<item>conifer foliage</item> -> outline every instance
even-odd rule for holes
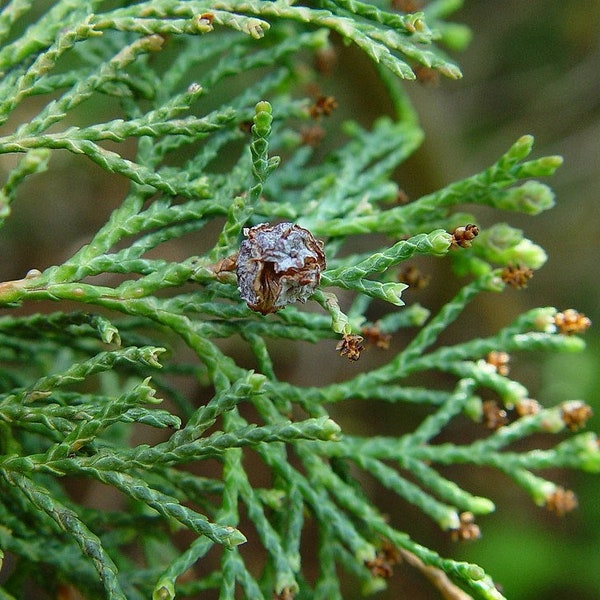
[[[489,168],[408,203],[391,174],[422,142],[423,134],[404,87],[424,72],[459,79],[461,70],[444,53],[464,45],[469,32],[445,19],[458,3],[436,0],[416,12],[415,3],[342,0],[293,1],[103,0],[9,0],[0,11],[0,154],[14,157],[0,183],[0,217],[5,223],[22,194],[22,182],[52,175],[55,155],[64,150],[128,183],[128,191],[105,224],[61,264],[32,265],[21,279],[0,283],[0,546],[5,565],[0,598],[22,598],[31,585],[57,599],[76,590],[87,598],[164,600],[179,597],[338,599],[349,593],[344,581],[357,581],[364,594],[394,586],[393,566],[401,560],[422,571],[445,597],[503,598],[482,567],[443,557],[410,537],[410,524],[387,519],[385,506],[375,506],[364,483],[366,474],[458,541],[478,538],[477,517],[495,510],[493,500],[464,489],[442,474],[440,467],[459,464],[498,470],[525,490],[536,503],[562,515],[576,506],[575,496],[538,472],[549,467],[600,471],[598,439],[584,428],[591,409],[578,399],[547,407],[509,374],[509,356],[528,350],[579,351],[589,319],[573,310],[533,309],[491,335],[444,345],[438,339],[479,294],[523,287],[546,259],[545,251],[503,220],[502,210],[536,214],[553,206],[552,190],[537,179],[552,175],[562,161],[556,156],[530,158],[534,139],[524,135]],[[331,66],[340,40],[368,55],[387,89],[394,112],[366,126],[353,119],[338,130],[329,117],[344,99],[306,90]],[[388,404],[426,408],[426,415],[410,433],[364,435],[331,419],[350,400],[371,403],[384,415]],[[287,380],[274,354],[299,342],[319,343],[325,377],[330,363],[351,361],[346,379],[304,387]],[[462,286],[436,313],[401,296],[406,287],[418,289],[429,281],[409,260],[448,261]],[[72,482],[84,481],[118,497],[113,509],[77,500]],[[176,260],[164,248],[203,232],[211,247]],[[457,417],[471,423],[469,441],[436,442]],[[316,573],[306,573],[304,533],[318,531]],[[513,443],[538,433],[559,434],[554,444],[531,450]],[[496,208],[497,224],[478,224],[477,206]],[[365,348],[383,357],[380,365],[361,370]],[[234,340],[253,358],[241,360],[226,340]],[[255,486],[256,462],[268,477]],[[115,107],[106,121],[98,103]],[[393,342],[399,331],[408,343]]]

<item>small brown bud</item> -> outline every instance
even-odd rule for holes
[[[391,338],[391,334],[386,334],[381,332],[377,323],[370,325],[366,325],[361,328],[361,334],[365,339],[366,342],[375,346],[380,349],[385,350],[389,348]]]
[[[308,110],[311,117],[316,120],[323,116],[330,116],[333,112],[338,107],[338,103],[333,96],[326,96],[320,95],[313,104]]]
[[[327,46],[327,47],[320,49],[315,52],[314,61],[315,69],[323,75],[329,75],[332,73],[337,62],[337,52],[333,46]]]
[[[508,285],[516,289],[520,289],[526,287],[527,283],[533,276],[533,270],[524,266],[518,265],[509,265],[502,270],[501,275],[502,280]]]
[[[439,84],[439,78],[440,80],[439,72],[434,69],[420,65],[419,65],[412,68],[418,82],[425,85],[435,86]]]
[[[451,247],[456,248],[458,247],[463,248],[469,248],[471,245],[471,241],[479,234],[479,228],[474,224],[466,224],[468,225],[456,227],[452,234]]]
[[[467,511],[460,514],[460,524],[458,528],[451,530],[451,537],[453,541],[470,541],[478,539],[481,537],[481,532],[479,527],[475,522],[475,517],[472,512]]]
[[[488,354],[486,361],[487,363],[495,367],[497,373],[503,376],[507,376],[509,373],[509,365],[510,357],[507,352],[499,351],[493,351]]]
[[[363,343],[363,337],[358,335],[345,334],[342,339],[337,343],[336,349],[341,355],[346,357],[352,361],[357,361],[360,357],[361,353],[364,348]]]
[[[365,565],[375,577],[380,577],[386,579],[390,578],[393,574],[393,566],[397,564],[401,561],[401,556],[399,550],[388,540],[384,540],[382,546],[378,551],[374,560],[365,561]]]
[[[578,334],[582,333],[590,327],[592,323],[590,319],[584,315],[573,309],[568,309],[563,312],[560,312],[555,315],[554,320],[556,326],[561,334],[570,335]]]
[[[374,577],[379,577],[385,579],[389,579],[393,574],[393,567],[378,555],[375,559],[369,561],[365,561],[365,565],[371,572]]]
[[[528,398],[524,398],[519,400],[515,405],[515,411],[518,417],[522,417],[537,414],[541,410],[541,406],[539,402],[533,399]]]
[[[398,189],[395,200],[395,203],[400,206],[408,204],[410,202],[410,198],[408,194],[405,190],[401,189]]]
[[[561,517],[578,507],[578,503],[577,498],[573,491],[561,487],[557,487],[554,492],[548,495],[545,506],[550,511]]]
[[[267,223],[244,229],[244,235],[248,238],[241,243],[237,261],[238,288],[241,296],[252,310],[265,314],[271,313],[297,301],[304,302],[313,294],[319,284],[321,273],[326,267],[325,258],[321,245],[307,229],[285,222],[273,226]]]
[[[237,267],[237,261],[238,255],[234,254],[218,261],[212,268],[216,276],[219,280],[223,278],[223,274],[230,272],[235,271]]]
[[[576,431],[584,427],[593,414],[592,408],[584,402],[579,400],[572,400],[563,403],[561,407],[561,415],[564,422],[568,429],[572,431]]]
[[[411,288],[416,290],[425,288],[429,283],[430,279],[430,275],[424,275],[417,267],[410,265],[398,274],[398,281],[405,283]]]
[[[300,131],[301,139],[303,145],[315,147],[319,145],[325,135],[325,130],[320,126],[315,124],[309,127],[305,127]]]
[[[505,426],[508,422],[507,411],[501,408],[495,400],[487,400],[482,403],[483,417],[483,422],[486,427],[490,429],[495,430]]]

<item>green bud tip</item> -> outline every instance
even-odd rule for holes
[[[475,396],[471,396],[467,401],[464,407],[464,415],[476,422],[480,422],[482,418],[483,412],[482,402],[481,398]]]
[[[495,511],[495,505],[490,499],[483,497],[476,496],[472,497],[469,506],[470,510],[475,514],[487,514],[491,513]]]
[[[531,215],[536,215],[554,206],[554,194],[550,187],[537,181],[527,181],[527,182],[508,191],[503,200],[498,203],[498,208],[512,210],[516,210]]]
[[[267,378],[265,375],[258,373],[252,373],[248,378],[248,383],[250,384],[252,392],[255,393],[261,392],[264,384],[267,380]]]
[[[242,544],[247,542],[247,538],[238,530],[232,527],[226,527],[230,531],[225,543],[229,547],[234,547]]]
[[[145,393],[141,401],[150,404],[159,404],[163,402],[163,399],[159,397],[156,397],[156,390],[149,386],[144,389]]]
[[[155,348],[151,348],[149,352],[146,353],[143,357],[149,366],[152,366],[158,368],[163,368],[158,359],[160,355],[166,352],[166,348],[157,347]]]
[[[262,113],[266,113],[271,114],[272,112],[272,108],[271,104],[267,101],[259,101],[255,106],[255,113],[257,116]]]
[[[561,410],[557,407],[553,408],[539,412],[539,429],[544,432],[555,434],[565,429],[566,424],[563,419]]]
[[[255,107],[255,115],[253,119],[254,123],[253,131],[255,136],[262,137],[268,136],[273,118],[272,115],[272,108],[270,103],[266,101],[259,101]]]
[[[416,12],[411,14],[407,14],[405,21],[406,26],[409,31],[414,32],[428,32],[429,29],[424,19],[424,12]]]
[[[470,579],[475,581],[479,581],[485,578],[485,572],[480,566],[473,564],[465,563],[465,575]]]
[[[40,166],[46,164],[50,157],[51,153],[50,149],[46,148],[38,148],[30,151],[26,153],[22,160],[22,165],[24,169],[28,171],[32,171],[36,169]]]
[[[431,244],[432,253],[436,255],[443,255],[447,253],[451,245],[452,241],[452,235],[444,230],[440,229],[433,232],[429,235],[429,240]]]
[[[501,270],[498,269],[484,274],[482,277],[482,289],[492,292],[499,292],[504,291],[505,285],[501,277]]]
[[[157,34],[152,34],[143,39],[143,40],[148,51],[153,52],[157,52],[161,50],[164,44],[165,40],[162,36]]]
[[[401,297],[402,291],[408,287],[406,284],[386,283],[382,285],[385,300],[396,306],[402,306],[406,304]]]
[[[425,321],[429,318],[430,314],[429,310],[419,305],[413,305],[410,316],[410,321],[411,325],[415,326],[419,326],[423,325]]]
[[[532,310],[532,325],[535,331],[540,331],[546,333],[554,333],[556,330],[555,320],[554,318],[558,311],[553,307],[543,307]]]
[[[213,29],[212,15],[209,13],[204,13],[200,15],[197,15],[193,20],[193,24],[196,29],[199,33],[207,33],[212,31]]]
[[[339,441],[341,432],[341,427],[334,421],[332,419],[326,418],[323,423],[323,433],[325,438],[330,441]]]
[[[277,594],[277,597],[285,598],[289,597],[291,598],[295,596],[299,591],[299,587],[296,581],[289,578],[287,574],[277,579],[275,585],[275,590]]]
[[[563,164],[564,160],[562,156],[558,155],[549,156],[543,157],[539,159],[539,164],[545,169],[552,173]]]
[[[168,584],[164,584],[157,588],[153,591],[152,600],[172,600],[175,596],[175,591],[172,584],[166,585]]]
[[[355,555],[358,562],[363,563],[370,562],[376,559],[377,555],[375,548],[373,545],[366,543],[361,548],[356,551]]]
[[[520,138],[517,141],[511,148],[509,151],[510,155],[515,158],[522,159],[529,155],[533,147],[534,141],[534,137],[531,135],[525,135]]]
[[[458,514],[455,510],[449,508],[444,516],[440,518],[438,522],[441,529],[444,530],[454,530],[460,528],[460,518]]]
[[[600,472],[600,449],[598,436],[593,432],[586,432],[578,435],[574,438],[575,448],[580,464],[581,469],[587,472],[594,473]]]
[[[542,267],[547,260],[547,254],[543,248],[527,239],[524,239],[514,247],[510,253],[512,256],[509,257],[512,261],[530,268],[531,269],[536,270]]]
[[[458,66],[448,63],[437,67],[440,72],[447,77],[451,79],[462,79],[462,73]]]
[[[541,506],[545,505],[549,497],[555,493],[557,489],[557,485],[552,482],[539,478],[534,478],[534,484],[531,490],[532,497],[536,505]]]

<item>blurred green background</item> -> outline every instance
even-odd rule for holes
[[[471,26],[474,38],[466,51],[455,57],[464,72],[463,80],[407,85],[427,136],[422,147],[396,175],[401,186],[412,199],[486,168],[520,136],[530,132],[536,139],[534,155],[561,154],[566,162],[551,182],[557,197],[557,207],[535,218],[511,214],[501,216],[547,250],[550,259],[525,289],[487,298],[476,304],[466,327],[481,334],[493,332],[529,307],[551,305],[561,309],[576,308],[599,324],[600,144],[600,2],[596,0],[470,0],[452,19]],[[484,536],[478,542],[457,545],[418,512],[377,490],[373,492],[398,529],[405,526],[415,539],[438,550],[441,554],[479,563],[501,584],[510,600],[600,599],[600,478],[591,475],[557,472],[547,476],[578,493],[580,509],[561,519],[536,506],[511,483],[492,472],[452,472],[471,492],[491,495],[497,505],[497,513],[478,520]],[[30,267],[42,269],[73,254],[105,220],[127,191],[127,181],[107,175],[84,159],[56,152],[49,171],[24,185],[0,239],[1,279],[21,278]],[[587,400],[597,412],[588,427],[600,430],[600,337],[597,325],[587,333],[588,351],[582,355],[540,355],[515,357],[512,374],[529,387],[533,396],[547,406],[576,397]],[[358,117],[367,122],[390,108],[371,64],[356,50],[339,44],[335,72],[320,82],[324,93],[334,93],[340,104],[338,119]],[[424,600],[440,598],[422,576],[406,565],[400,565],[382,598]],[[377,430],[399,421],[403,431],[418,414],[407,416],[400,406],[397,415],[367,407],[355,409],[351,406],[335,417],[344,422],[356,419],[354,426]],[[435,308],[449,297],[447,271],[432,271],[432,284],[420,295],[410,291],[405,298]],[[323,358],[310,348],[300,366],[325,364]],[[351,365],[334,366],[326,378],[351,376]],[[3,179],[16,159],[1,155],[0,174]],[[499,215],[480,210],[480,225],[486,227]],[[27,111],[36,111],[35,100],[19,109],[19,118],[27,120]],[[97,107],[111,119],[114,107]],[[302,380],[301,374],[289,372],[290,379]],[[361,596],[349,587],[348,599]],[[89,120],[93,116],[83,113],[74,117]]]

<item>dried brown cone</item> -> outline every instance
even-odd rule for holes
[[[321,245],[307,229],[285,222],[275,225],[263,224],[243,229],[247,239],[242,242],[237,259],[238,288],[241,296],[252,310],[265,314],[272,313],[296,301],[304,302],[311,296],[319,285],[321,273],[326,267],[325,258]]]
[[[337,63],[337,52],[333,46],[327,46],[316,51],[314,57],[314,65],[316,70],[323,75],[330,75],[333,71]]]
[[[238,256],[237,253],[227,257],[220,260],[212,267],[217,279],[224,279],[226,274],[237,270],[237,260]]]
[[[400,206],[408,204],[410,202],[410,198],[408,194],[405,190],[402,189],[398,189],[395,199],[395,204]]]

